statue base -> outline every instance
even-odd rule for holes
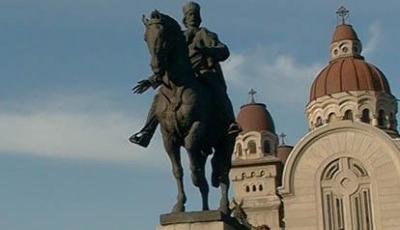
[[[202,211],[198,212],[188,212],[176,213],[164,214],[160,216],[160,226],[156,230],[205,230],[248,230],[231,217],[226,215],[219,211]]]

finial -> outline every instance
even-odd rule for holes
[[[285,138],[288,136],[286,134],[282,132],[279,136],[281,139],[281,145],[285,145]]]
[[[255,103],[255,97],[254,97],[257,92],[258,91],[255,91],[252,87],[249,92],[249,94],[251,98],[251,103]]]
[[[349,10],[344,7],[345,6],[340,6],[338,10],[337,9],[336,14],[339,15],[337,16],[341,18],[342,25],[344,25],[346,20],[347,18],[348,20],[349,14]]]

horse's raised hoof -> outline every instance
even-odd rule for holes
[[[185,210],[185,206],[182,204],[177,204],[173,207],[172,212],[173,213],[177,213],[186,211]]]
[[[129,141],[132,143],[137,144],[141,146],[146,148],[149,144],[152,136],[150,133],[144,131],[133,134],[129,139]]]

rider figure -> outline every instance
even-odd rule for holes
[[[192,2],[188,2],[183,8],[184,17],[183,22],[187,30],[184,31],[184,35],[188,46],[189,56],[195,75],[199,81],[206,85],[210,90],[216,100],[216,104],[222,106],[223,112],[217,113],[225,116],[229,114],[229,123],[230,125],[227,131],[227,134],[234,134],[240,132],[240,129],[235,121],[232,105],[226,92],[227,88],[219,62],[224,61],[229,57],[229,51],[226,45],[220,42],[216,34],[203,27],[199,27],[201,23],[200,8],[199,4]],[[158,95],[156,97],[149,112],[147,120],[145,125],[140,132],[135,134],[130,137],[130,141],[145,147],[148,145],[157,127],[158,122],[154,115],[155,105]]]

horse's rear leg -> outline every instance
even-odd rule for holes
[[[195,186],[199,188],[201,194],[202,200],[202,210],[209,210],[208,197],[209,192],[209,188],[205,174],[205,167],[207,156],[202,154],[200,146],[201,140],[199,140],[200,135],[202,131],[199,122],[195,122],[192,127],[189,133],[185,139],[185,147],[188,153],[190,162],[191,174],[192,181]]]
[[[186,196],[184,191],[183,178],[183,170],[181,162],[180,151],[180,146],[174,143],[167,137],[169,136],[163,134],[164,142],[164,146],[167,153],[171,161],[173,174],[176,180],[177,184],[178,193],[177,197],[177,201],[172,210],[172,212],[184,212],[185,210]]]
[[[202,198],[202,210],[209,210],[208,196],[209,192],[209,186],[206,179],[205,172],[205,166],[207,158],[207,156],[203,156],[200,151],[197,151],[192,154],[196,156],[194,161],[196,161],[199,163],[195,163],[193,168],[192,169],[192,179],[194,184],[199,188]],[[191,162],[191,165],[193,165],[193,162]]]
[[[219,145],[215,147],[215,152],[212,159],[213,177],[214,180],[213,183],[219,183],[221,193],[220,204],[219,210],[228,215],[230,214],[229,203],[229,198],[228,194],[230,183],[229,177],[229,173],[231,168],[231,158],[233,151],[234,141],[234,137],[228,136],[224,142]]]

